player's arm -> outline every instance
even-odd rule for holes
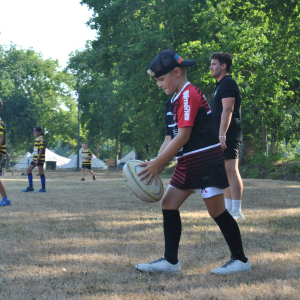
[[[0,147],[1,147],[4,141],[4,126],[3,128],[2,124],[0,124],[0,131],[1,129],[0,134]]]
[[[172,140],[171,136],[170,135],[167,135],[166,134],[165,139],[163,143],[160,148],[159,153],[158,151],[158,156],[160,155],[169,144]],[[158,174],[160,174],[163,170],[165,166],[164,164],[159,170]]]
[[[234,109],[235,99],[234,97],[229,97],[227,98],[223,98],[222,101],[223,110],[221,115],[221,119],[219,133],[219,139],[223,150],[226,150],[227,146],[226,145],[226,134],[229,127]]]
[[[147,183],[154,177],[156,184],[157,182],[157,175],[161,167],[165,165],[169,160],[173,158],[188,141],[192,130],[192,126],[188,126],[186,127],[182,127],[178,129],[178,134],[175,138],[171,140],[165,148],[159,155],[157,158],[149,162],[145,162],[139,166],[145,166],[146,168],[141,171],[138,175],[139,176],[143,174],[143,176],[141,176],[140,180],[142,180],[149,176]]]
[[[163,143],[160,148],[159,153],[158,151],[158,156],[160,155],[169,144],[172,140],[170,135],[166,135],[165,138],[164,142]]]

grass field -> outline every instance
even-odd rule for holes
[[[91,175],[87,173],[85,182],[79,182],[81,177],[79,172],[60,172],[48,171],[46,175],[48,193],[43,194],[25,193],[20,191],[28,185],[26,176],[21,176],[21,172],[7,173],[2,178],[12,205],[0,208],[0,299],[32,300],[37,299],[113,299],[117,300],[130,299],[209,299],[213,300],[222,299],[300,299],[300,182],[262,180],[244,180],[243,208],[247,221],[240,225],[245,251],[253,266],[252,273],[224,276],[212,275],[209,271],[229,259],[229,251],[214,221],[210,219],[199,194],[191,196],[181,208],[183,230],[179,254],[183,271],[179,274],[143,274],[134,269],[135,264],[151,261],[163,256],[164,250],[161,209],[159,203],[153,204],[144,203],[132,196],[125,186],[121,172],[108,171],[96,172],[97,181],[93,181]],[[33,173],[35,190],[40,189],[40,178]],[[166,187],[169,180],[163,179]]]

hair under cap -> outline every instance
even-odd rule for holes
[[[179,67],[189,67],[194,65],[195,64],[195,60],[184,60],[175,52],[171,49],[167,49],[159,53],[152,61],[149,68],[154,74],[154,77],[157,78],[166,74],[174,69],[174,68]]]
[[[35,126],[34,129],[38,132],[42,132],[43,131],[41,127],[39,126]]]

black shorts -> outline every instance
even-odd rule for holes
[[[227,148],[224,152],[224,158],[225,160],[234,159],[238,159],[239,157],[239,147],[241,143],[241,141],[231,140],[226,140],[226,144]]]
[[[91,169],[91,165],[82,165],[82,168]]]
[[[41,166],[45,165],[44,164],[43,161],[41,164],[40,162],[36,165]],[[36,166],[35,162],[33,161],[29,164],[32,165]]]
[[[0,155],[0,169],[2,169],[2,166],[5,160],[6,156],[1,154]]]

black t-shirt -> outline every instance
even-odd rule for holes
[[[241,114],[241,100],[239,88],[236,82],[231,75],[226,75],[228,76],[223,77],[220,81],[216,83],[216,87],[213,93],[211,98],[210,105],[212,113],[213,118],[217,128],[220,129],[221,116],[223,109],[222,103],[222,99],[227,98],[235,98],[234,110],[232,116],[231,122],[229,126],[228,130],[226,134],[226,140],[233,140],[242,141]]]

